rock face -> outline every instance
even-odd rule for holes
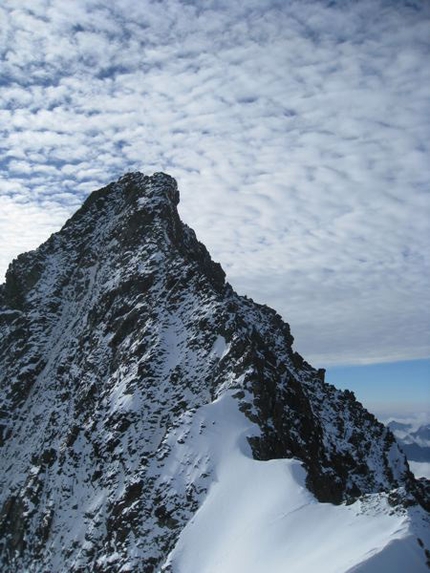
[[[179,196],[175,180],[161,172],[149,177],[133,172],[93,194],[63,228],[38,249],[20,256],[9,266],[5,284],[0,287],[0,546],[2,571],[55,572],[140,571],[150,573],[160,570],[183,527],[199,506],[213,478],[211,460],[206,456],[182,457],[171,465],[176,446],[187,444],[187,428],[196,410],[228,391],[233,393],[239,407],[261,432],[249,438],[254,456],[262,460],[284,457],[299,457],[308,473],[308,487],[320,501],[347,502],[367,493],[395,490],[408,503],[424,502],[423,495],[390,431],[382,425],[357,402],[352,393],[339,391],[324,382],[324,371],[314,369],[293,351],[289,327],[275,311],[236,294],[225,280],[224,272],[177,214]]]

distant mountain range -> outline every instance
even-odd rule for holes
[[[430,423],[419,425],[413,422],[403,422],[394,420],[390,420],[387,425],[395,435],[398,442],[410,462],[421,462],[430,463]]]

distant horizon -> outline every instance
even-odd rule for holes
[[[430,359],[415,360],[380,363],[361,365],[347,365],[331,366],[326,369],[326,381],[341,389],[348,389],[354,392],[358,401],[379,418],[418,416],[422,415],[430,419]]]

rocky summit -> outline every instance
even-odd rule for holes
[[[175,180],[168,175],[131,173],[91,194],[74,216],[38,249],[21,255],[10,264],[0,295],[0,565],[3,572],[201,572],[178,566],[178,543],[222,477],[219,462],[223,446],[216,429],[226,418],[207,415],[211,406],[227,402],[248,428],[241,449],[264,468],[274,460],[299,459],[308,493],[316,502],[350,506],[363,499],[385,498],[391,511],[425,513],[425,483],[415,480],[392,433],[358,403],[351,392],[338,390],[324,382],[324,371],[315,369],[293,350],[290,328],[274,310],[234,293],[221,268],[178,216],[179,191]],[[421,537],[415,545],[425,561],[425,545]],[[216,442],[217,450],[201,445]]]

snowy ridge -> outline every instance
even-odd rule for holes
[[[200,409],[195,415],[206,430],[193,433],[193,446],[197,452],[212,452],[216,470],[216,477],[201,507],[183,530],[175,547],[162,570],[183,573],[234,573],[241,571],[256,573],[267,571],[272,573],[345,572],[389,571],[396,573],[427,570],[417,538],[426,536],[425,524],[414,529],[410,515],[402,508],[393,509],[385,494],[370,494],[351,505],[320,504],[305,487],[306,474],[298,460],[274,460],[263,462],[254,460],[246,438],[254,431],[249,421],[239,410],[233,397],[227,393],[213,403]]]
[[[293,562],[287,560],[292,515],[325,523],[351,523],[349,558],[328,571],[345,571],[400,540],[415,547],[413,553],[423,566],[427,541],[419,532],[425,514],[416,503],[425,504],[425,485],[415,480],[390,431],[357,403],[353,395],[325,384],[323,371],[316,371],[293,351],[290,330],[275,311],[234,293],[219,266],[179,218],[176,208],[179,198],[176,181],[161,172],[150,177],[134,172],[92,194],[65,226],[38,249],[20,256],[12,263],[0,291],[0,561],[4,572],[156,572],[267,571],[263,566],[249,570],[243,548],[261,538],[279,521],[286,536],[277,538],[273,569]],[[358,516],[365,505],[376,520],[373,538],[353,551],[352,539],[370,527]],[[201,531],[210,532],[212,550],[198,568],[194,555]],[[242,545],[243,562],[239,563],[224,539],[229,531]],[[244,496],[238,514],[231,511],[242,492]],[[247,513],[255,526],[242,533]],[[226,519],[213,514],[224,506]],[[264,505],[252,504],[261,492]],[[296,537],[295,546],[304,547],[303,543]]]

